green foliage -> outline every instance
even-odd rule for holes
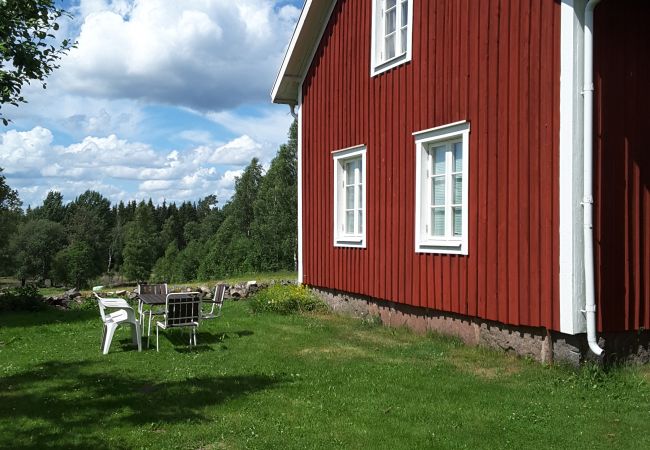
[[[70,309],[76,311],[87,311],[98,312],[98,304],[97,299],[92,295],[87,296],[79,297],[69,304]]]
[[[151,275],[151,279],[158,280],[163,280],[169,282],[174,282],[183,281],[185,280],[177,280],[177,261],[179,253],[178,247],[175,241],[169,244],[163,257],[159,258],[152,269]]]
[[[42,219],[38,219],[21,224],[12,239],[10,248],[15,260],[16,276],[21,279],[36,278],[43,280],[49,277],[53,259],[57,252],[65,246],[66,238],[63,226],[58,223]]]
[[[305,286],[292,284],[288,285],[274,284],[267,288],[259,291],[251,298],[249,302],[252,309],[255,313],[264,312],[271,312],[283,314],[288,314],[305,312],[322,311],[327,310],[327,305],[319,299]]]
[[[297,249],[297,124],[294,120],[289,133],[289,142],[281,146],[268,171],[262,180],[258,194],[254,203],[254,219],[251,226],[253,239],[256,244],[256,256],[255,265],[257,270],[290,270],[295,268]]]
[[[122,266],[122,273],[128,279],[136,281],[141,280],[148,280],[157,257],[157,238],[153,212],[150,207],[143,202],[138,205],[135,220],[127,225],[124,252],[124,262]]]
[[[47,308],[47,306],[43,301],[42,297],[38,292],[37,286],[32,285],[27,285],[24,287],[16,287],[0,290],[0,311],[37,311]]]
[[[49,191],[41,206],[37,207],[30,212],[32,213],[27,215],[27,219],[44,219],[60,223],[64,221],[66,217],[67,208],[63,203],[63,197],[61,193],[57,191]]]
[[[262,169],[258,159],[254,158],[235,183],[235,192],[231,201],[224,209],[224,219],[216,233],[207,244],[208,250],[205,258],[201,263],[198,273],[202,279],[221,278],[235,274],[249,272],[255,269],[255,246],[251,236],[251,227],[254,217],[253,205],[258,192],[262,176]]]
[[[59,29],[58,20],[64,16],[71,17],[68,13],[61,9],[57,8],[55,0],[1,0],[0,5],[0,108],[5,104],[18,105],[27,101],[21,94],[21,90],[24,84],[34,80],[42,81],[42,87],[46,87],[45,78],[55,69],[59,67],[59,60],[75,43],[63,39],[60,44],[56,43],[57,38],[54,33]],[[0,119],[6,127],[10,121],[0,112]]]
[[[5,178],[2,174],[3,169],[0,166],[0,275],[8,275],[12,273],[12,255],[9,247],[10,237],[16,230],[21,220],[21,204],[17,191],[9,187],[6,183]]]
[[[95,191],[87,190],[79,196],[67,207],[65,223],[69,241],[73,243],[84,243],[90,248],[92,255],[92,261],[88,271],[88,277],[95,277],[108,270],[109,248],[111,240],[111,230],[113,226],[113,218],[111,214],[110,201],[101,194]]]
[[[73,243],[57,254],[53,263],[53,274],[55,279],[67,285],[72,285],[78,288],[86,287],[89,280],[96,275],[93,269],[94,257],[92,249],[85,241],[78,241]]]

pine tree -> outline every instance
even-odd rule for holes
[[[256,258],[255,262],[257,270],[293,270],[295,266],[295,260],[297,241],[297,127],[295,120],[290,129],[288,143],[281,146],[268,171],[265,175],[261,183],[258,195],[253,205],[254,215],[254,220],[251,226],[253,239],[256,251]]]
[[[150,272],[157,258],[156,252],[157,242],[156,229],[152,209],[142,201],[138,206],[135,216],[135,220],[127,225],[124,250],[123,255],[122,274],[131,280],[140,281],[149,279]]]

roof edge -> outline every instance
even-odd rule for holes
[[[284,104],[297,104],[299,96],[299,87],[302,82],[311,63],[325,30],[337,0],[306,0],[277,76],[270,94],[273,103]]]

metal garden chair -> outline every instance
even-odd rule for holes
[[[199,325],[201,318],[201,300],[202,294],[198,292],[186,292],[184,293],[171,293],[167,295],[164,316],[164,320],[156,322],[156,350],[159,351],[159,329],[166,330],[172,328],[191,328],[190,333],[189,344],[191,349],[193,342],[196,347],[196,329]]]
[[[211,303],[210,311],[202,314],[202,320],[211,319],[221,317],[222,311],[222,307],[224,302],[224,298],[226,289],[226,284],[217,284],[215,288],[213,299],[205,303]]]

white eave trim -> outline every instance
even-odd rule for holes
[[[273,103],[297,105],[299,97],[299,90],[303,80],[317,50],[337,1],[333,0],[306,0],[286,53],[271,92],[271,98]],[[314,29],[320,30],[315,40],[305,48],[300,48],[299,43],[308,38]],[[288,83],[293,83],[293,88],[287,86]]]

